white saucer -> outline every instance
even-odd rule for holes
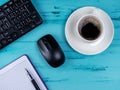
[[[98,8],[94,7],[85,7],[81,8],[72,13],[68,19],[66,24],[65,31],[66,38],[70,46],[76,51],[82,54],[88,55],[92,55],[100,53],[107,49],[111,43],[113,39],[114,33],[114,28],[111,18],[102,10]],[[75,32],[75,28],[77,23],[80,18],[86,15],[91,14],[93,13],[96,16],[100,18],[103,24],[104,28],[104,35],[102,39],[97,42],[91,43],[87,43],[85,42],[81,39],[76,36],[74,30]],[[92,12],[95,11],[94,13]]]

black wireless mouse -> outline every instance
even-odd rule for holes
[[[49,34],[39,39],[37,43],[38,43],[38,46],[42,54],[50,66],[51,65],[53,67],[57,67],[63,64],[65,60],[65,56],[62,50],[57,42],[52,35]]]

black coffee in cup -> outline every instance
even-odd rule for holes
[[[84,39],[89,40],[95,40],[100,36],[101,32],[101,25],[100,21],[95,18],[96,17],[90,16],[86,16],[88,17],[84,17],[80,22],[78,28],[79,33]]]

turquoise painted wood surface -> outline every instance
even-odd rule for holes
[[[38,11],[42,17],[44,21],[44,23],[33,30],[27,34],[11,44],[0,51],[0,68],[1,68],[11,62],[18,57],[24,54],[30,55],[29,56],[41,76],[50,90],[120,90],[120,5],[120,1],[118,0],[32,0],[33,3]],[[102,9],[108,13],[112,19],[113,22],[115,27],[115,34],[114,39],[110,47],[105,51],[104,52],[97,55],[89,56],[83,55],[76,52],[69,46],[65,38],[64,30],[66,21],[69,15],[75,10],[84,6],[95,6]],[[53,68],[49,66],[42,56],[38,49],[36,42],[39,38],[47,34],[52,34],[56,39],[59,43],[65,53],[66,59],[65,64],[58,68]],[[4,4],[7,0],[0,0],[0,5]]]

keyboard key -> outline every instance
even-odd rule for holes
[[[15,32],[13,28],[11,28],[8,30],[4,33],[3,32],[4,36],[8,36]]]
[[[6,8],[8,9],[5,9],[6,14],[8,14],[12,12],[10,8]]]
[[[4,30],[5,31],[10,28],[6,27],[8,26],[4,24],[2,27]]]
[[[20,33],[22,35],[24,34],[28,31],[25,31],[22,29],[21,28]]]
[[[19,9],[13,12],[17,15],[21,14],[20,13]]]
[[[26,11],[26,9],[23,5],[23,7],[19,7],[19,11],[22,11],[20,12]]]
[[[10,35],[15,32],[14,28],[11,28],[7,31],[8,33]]]
[[[18,24],[16,25],[17,29],[21,29],[22,28],[20,24]]]
[[[20,15],[18,16],[19,20],[22,20],[23,19],[22,15]]]
[[[12,19],[15,24],[17,24],[19,22],[17,18],[14,18]]]
[[[14,33],[10,36],[14,39],[16,39],[18,35],[17,33]]]
[[[33,22],[32,21],[29,25],[32,27],[30,28],[34,28],[36,24]]]
[[[0,38],[0,40],[4,39],[4,37],[1,33]]]
[[[32,17],[36,24],[38,25],[42,23],[42,21],[40,21],[38,16],[36,15],[35,15]]]
[[[29,15],[29,14],[26,10],[23,14],[24,17],[28,17]]]
[[[6,32],[2,34],[4,34],[4,36],[8,36],[9,34],[10,33]]]
[[[6,22],[8,22],[8,19],[5,17],[4,16],[1,20],[4,25]]]
[[[9,8],[11,10],[11,14],[14,10],[11,5]],[[13,4],[12,3],[12,5],[13,5]]]
[[[14,3],[11,1],[9,1],[8,4],[10,6]]]
[[[3,18],[5,16],[4,12],[0,12],[0,18]]]
[[[23,32],[27,32],[32,28],[28,25],[27,24],[24,28],[25,29],[21,31]]]
[[[8,42],[12,42],[13,40],[14,39],[10,38],[9,37]]]
[[[14,13],[10,13],[8,16],[10,17],[8,18],[14,18],[14,16],[15,18]]]
[[[1,27],[0,28],[0,34],[4,32],[6,31]]]
[[[35,13],[35,9],[33,7],[32,9],[33,5],[31,3],[27,3],[29,4],[25,4],[27,5],[25,6],[29,13],[32,14],[30,13]]]
[[[28,23],[32,21],[30,18],[26,18],[26,22]]]
[[[17,4],[12,4],[11,7],[13,10],[13,11],[19,8],[15,5]]]
[[[0,26],[3,24],[1,20],[0,21]]]
[[[5,5],[1,8],[4,9],[8,8],[8,5]]]
[[[21,0],[23,3],[28,2],[30,1],[28,0]]]
[[[6,22],[6,24],[5,22],[6,26],[10,28],[12,25],[11,26],[10,22]]]
[[[16,6],[18,7],[22,5],[22,1],[20,0],[13,0]]]
[[[2,45],[7,45],[8,43],[6,39],[4,39],[1,41]]]
[[[6,39],[10,39],[11,37],[12,36],[7,36]]]

